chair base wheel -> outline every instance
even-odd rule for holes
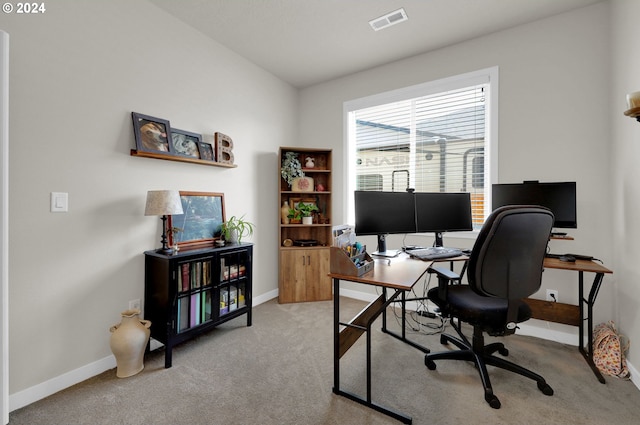
[[[491,407],[495,409],[499,409],[501,407],[501,403],[499,400],[492,392],[486,391],[485,394],[485,399],[490,406]]]
[[[425,355],[425,366],[430,370],[435,370],[436,368],[436,363],[432,360],[428,359]]]
[[[545,382],[544,383],[538,382],[537,384],[538,388],[543,394],[548,396],[552,396],[554,393],[553,389]]]

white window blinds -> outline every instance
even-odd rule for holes
[[[419,192],[471,192],[474,225],[479,226],[484,222],[486,191],[490,184],[487,162],[488,144],[487,138],[488,108],[490,81],[440,90],[436,89],[427,94],[375,105],[351,110],[348,116],[351,153],[355,157],[353,190],[402,191],[412,188]]]

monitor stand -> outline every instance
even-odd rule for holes
[[[437,247],[443,247],[443,233],[441,232],[435,232],[435,241],[434,246]]]
[[[399,255],[400,251],[398,250],[386,250],[386,235],[384,234],[377,235],[377,241],[378,250],[371,255],[385,257],[395,257]]]

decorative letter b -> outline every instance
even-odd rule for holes
[[[216,157],[217,162],[229,164],[234,164],[233,143],[232,139],[228,136],[218,132],[215,133]]]

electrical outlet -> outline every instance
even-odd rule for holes
[[[129,300],[129,308],[130,310],[133,309],[141,310],[141,303],[140,299]]]
[[[559,294],[558,295],[558,290],[552,289],[547,289],[546,292],[546,301],[557,302]]]

